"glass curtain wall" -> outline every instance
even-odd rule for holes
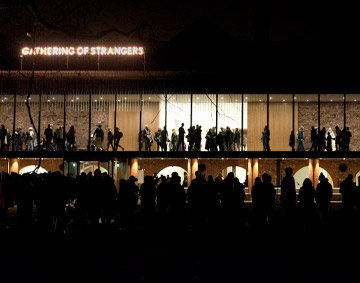
[[[19,138],[19,142],[17,146],[18,150],[25,150],[32,151],[37,150],[37,137],[36,132],[38,128],[39,108],[40,103],[39,102],[40,96],[37,94],[32,94],[28,100],[29,112],[27,105],[27,95],[17,95],[16,104],[16,127],[20,133]],[[34,125],[30,121],[30,115],[31,115]]]
[[[336,151],[336,132],[343,129],[344,125],[344,94],[320,94],[320,100],[321,103],[320,108],[320,134],[319,138],[323,144],[323,150],[328,151]]]
[[[62,119],[55,123],[54,124],[55,130],[57,137],[57,143],[61,145],[64,138],[66,141],[66,150],[78,150],[83,151],[87,150],[88,146],[89,134],[89,116],[90,104],[89,100],[90,96],[89,94],[79,93],[71,93],[65,96],[66,101],[65,105],[66,109],[66,116],[65,135],[63,135],[63,111],[59,110],[59,115]],[[93,115],[93,109],[91,109],[91,115]],[[74,146],[70,143],[74,140]],[[63,99],[62,95],[58,100]],[[70,127],[72,129],[69,134]],[[75,135],[75,140],[72,139]],[[56,147],[59,148],[59,145]]]
[[[7,134],[7,135],[4,141],[4,144],[1,145],[1,150],[12,150],[12,144],[13,146],[12,139],[13,128],[14,100],[14,95],[9,94],[7,95],[0,95],[0,108],[1,126],[2,128],[2,124],[6,130]],[[16,147],[13,149],[16,150]]]
[[[246,102],[242,108],[242,94],[219,94],[218,99],[218,125],[219,129],[225,133],[230,130],[230,135],[226,135],[231,137],[230,146],[227,146],[227,149],[233,151],[241,151],[241,133],[243,133],[244,137],[243,143],[245,148],[246,143],[247,123],[247,104]]]
[[[267,124],[267,94],[244,94],[244,100],[247,105],[247,151],[264,151],[264,144],[262,141],[262,137],[264,129]],[[269,145],[271,150],[272,140],[272,135],[270,130],[270,141]]]
[[[312,142],[311,131],[313,126],[317,134],[319,126],[318,123],[319,119],[318,118],[319,115],[318,94],[296,94],[295,99],[296,97],[295,110],[295,119],[296,117],[298,127],[303,127],[304,143],[304,147],[306,151],[313,150],[317,150],[317,142],[316,140]]]
[[[208,150],[206,144],[206,135],[210,129],[216,128],[216,115],[217,117],[216,108],[216,94],[193,94],[192,103],[193,101],[192,110],[192,127],[194,135],[193,135],[193,141],[191,147],[189,144],[189,139],[185,140],[187,144],[187,149],[195,150],[199,150],[203,151]],[[189,133],[189,129],[186,129],[186,135],[190,134]]]
[[[272,151],[291,151],[293,146],[290,146],[290,135],[293,128],[293,94],[269,94],[269,127],[271,135],[270,142]],[[296,143],[297,139],[297,131],[298,133],[297,122],[294,126],[295,149],[305,150],[300,141],[298,147]],[[301,137],[301,131],[299,135]]]
[[[143,151],[147,150],[152,151],[158,151],[158,142],[155,141],[155,133],[159,130],[160,126],[161,109],[161,105],[164,107],[164,104],[161,104],[162,98],[161,96],[152,94],[142,94],[142,119],[141,123],[142,137],[142,141],[141,150]],[[144,132],[145,126],[147,128]]]
[[[42,140],[42,147],[44,150],[53,151],[57,150],[61,147],[62,149],[64,145],[63,141],[59,143],[59,139],[63,136],[64,118],[64,94],[41,94],[41,127],[40,132]],[[47,127],[50,126],[50,129]],[[58,132],[61,131],[61,133]]]
[[[185,150],[185,145],[186,141],[187,129],[189,129],[191,120],[191,94],[172,94],[168,95],[167,104],[167,127],[169,135],[169,141],[170,139],[168,150],[173,151],[181,151]],[[183,129],[186,132],[179,138],[179,131],[182,126],[182,122],[184,124]]]
[[[358,121],[360,121],[360,115],[359,111],[360,103],[360,94],[346,94],[345,98],[346,102],[346,109],[345,107],[346,115],[346,120],[345,118],[346,126],[350,134],[349,150],[354,151],[359,151],[360,149],[360,143],[357,141],[360,141],[360,126]],[[339,124],[340,129],[344,130],[343,129],[344,125],[341,126],[341,128]]]

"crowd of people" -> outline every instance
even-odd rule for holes
[[[251,220],[245,214],[245,186],[231,171],[224,179],[219,174],[215,179],[210,175],[206,177],[199,170],[195,174],[195,178],[188,184],[186,174],[184,183],[175,171],[171,176],[145,176],[142,184],[138,186],[136,177],[130,176],[128,180],[120,179],[118,192],[111,177],[97,169],[93,173],[82,173],[74,178],[70,175],[64,176],[59,172],[40,174],[27,173],[23,175],[2,173],[0,181],[0,225],[4,223],[7,209],[17,206],[17,229],[22,230],[31,230],[34,225],[34,205],[36,209],[36,221],[39,231],[69,231],[76,228],[89,228],[101,225],[114,225],[120,229],[133,229],[136,211],[141,209],[144,228],[153,230],[154,226],[175,229],[195,229],[206,226],[225,225],[239,227],[250,225],[257,227],[265,227],[272,224],[276,193],[270,174],[265,174],[255,179],[251,192]],[[306,178],[297,194],[291,168],[285,168],[286,174],[281,183],[280,207],[289,223],[294,223],[295,215],[301,215],[299,224],[306,229],[313,226],[317,214],[320,222],[327,225],[329,217],[329,209],[333,188],[325,176],[321,174],[315,191],[310,179]],[[340,185],[344,214],[351,217],[355,210],[360,210],[360,188],[353,180],[351,173]]]
[[[75,127],[72,124],[67,132],[64,131],[64,126],[59,126],[54,131],[50,123],[44,131],[44,135],[40,139],[40,149],[48,151],[73,151],[78,149],[78,144],[77,144]],[[29,127],[28,131],[25,131],[21,128],[16,128],[13,135],[4,125],[1,125],[0,134],[0,145],[1,151],[7,151],[12,150],[12,146],[14,143],[14,151],[33,151],[38,149],[38,140],[33,127]],[[90,150],[95,151],[103,151],[104,149],[103,144],[105,135],[101,124],[99,124],[91,136],[90,145]],[[110,148],[114,151],[120,149],[125,150],[120,144],[120,141],[123,136],[123,134],[117,126],[114,133],[110,127],[107,134],[108,140],[106,151]]]
[[[157,146],[157,151],[198,151],[202,150],[202,129],[201,125],[192,126],[185,132],[184,124],[182,123],[177,132],[173,127],[170,138],[167,130],[165,126],[157,130],[153,136],[147,124],[139,135],[141,142],[141,148],[144,147],[145,151],[151,151],[151,146],[155,141]],[[227,127],[225,128],[221,127],[219,132],[216,131],[216,126],[208,129],[205,136],[205,150],[210,151],[241,151],[241,133],[238,128],[234,129]]]

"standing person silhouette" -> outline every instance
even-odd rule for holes
[[[340,184],[340,192],[342,195],[342,203],[343,207],[344,215],[347,219],[349,221],[353,213],[354,207],[354,201],[355,197],[356,185],[353,181],[353,175],[349,174],[345,180]]]
[[[184,123],[181,123],[181,127],[179,127],[178,132],[178,137],[177,142],[176,151],[185,151],[184,140],[185,131],[184,127]]]
[[[304,148],[304,138],[303,127],[300,127],[297,133],[297,146],[296,151],[302,151],[306,150]]]
[[[317,206],[320,214],[321,220],[323,224],[327,224],[328,218],[328,214],[330,203],[332,197],[333,191],[333,189],[327,178],[322,174],[319,177],[319,181],[320,181],[316,188],[315,197]]]
[[[303,225],[304,229],[308,229],[309,228],[313,225],[314,221],[314,211],[315,205],[314,207],[315,190],[310,179],[306,178],[303,183],[303,186],[300,188],[298,198],[300,202],[301,211],[302,213]]]
[[[286,168],[285,169],[285,176],[282,181],[281,184],[281,193],[280,200],[281,206],[284,210],[284,215],[286,219],[286,224],[290,224],[290,222],[294,220],[294,214],[296,199],[295,180],[293,176],[292,175],[293,171],[292,168],[288,167]]]

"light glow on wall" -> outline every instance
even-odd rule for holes
[[[144,55],[144,47],[140,46],[111,46],[113,47],[97,46],[98,47],[84,46],[75,47],[69,46],[64,47],[62,46],[50,46],[46,47],[23,47],[21,50],[21,55],[26,56],[34,56],[38,55],[45,56],[71,56],[76,55],[81,56],[90,55],[94,56],[96,55],[105,56],[109,55],[118,56],[140,56]]]

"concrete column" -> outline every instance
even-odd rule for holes
[[[192,161],[191,172],[191,179],[195,179],[195,172],[198,171],[198,158],[194,158],[190,161]]]
[[[129,172],[128,177],[133,176],[136,178],[138,177],[138,170],[139,166],[138,163],[138,159],[136,158],[131,158],[130,161],[130,168]]]
[[[253,185],[256,178],[257,177],[259,176],[259,171],[258,173],[259,167],[259,160],[258,158],[254,158],[253,161]]]
[[[248,168],[247,172],[248,176],[248,186],[249,194],[251,194],[251,190],[253,185],[253,175],[252,164],[252,160],[250,157],[248,160]]]
[[[188,182],[188,186],[190,186],[192,179],[192,172],[191,163],[191,159],[187,159],[187,172]]]
[[[309,159],[309,178],[312,182],[314,185],[314,159],[310,158]]]
[[[316,187],[319,182],[319,159],[314,159],[314,181],[313,183],[315,189]]]
[[[9,160],[9,164],[8,173],[11,174],[12,172],[17,173],[19,173],[19,162],[20,160],[16,158],[10,158]]]

